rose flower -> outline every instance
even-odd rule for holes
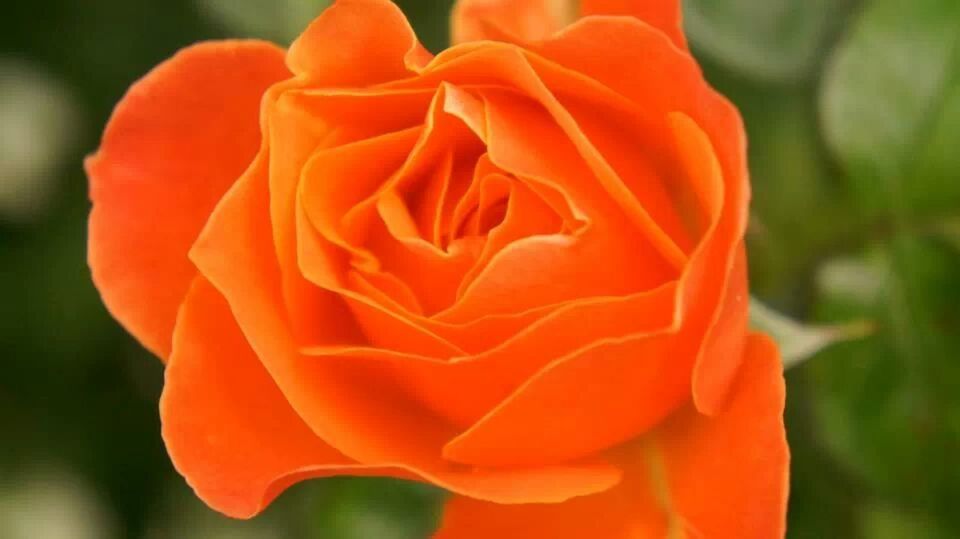
[[[387,0],[339,0],[315,20],[287,51],[261,41],[208,41],[183,50],[135,84],[115,109],[98,152],[87,160],[91,200],[88,261],[109,311],[142,343],[167,363],[160,409],[163,437],[175,467],[209,506],[233,517],[252,517],[295,481],[333,475],[379,475],[428,482],[452,493],[437,537],[607,538],[650,537],[766,538],[783,536],[789,462],[782,418],[784,391],[778,352],[770,339],[747,330],[748,289],[743,239],[750,201],[743,129],[738,111],[707,84],[685,44],[677,0],[583,0],[577,12],[560,0],[461,0],[453,14],[454,45],[434,57],[421,46],[400,10]]]

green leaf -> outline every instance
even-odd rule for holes
[[[855,474],[857,483],[869,498],[882,499],[901,508],[921,508],[947,527],[955,537],[960,531],[960,518],[952,501],[960,497],[960,469],[936,464],[950,461],[960,448],[960,404],[955,395],[960,384],[960,365],[955,358],[960,342],[960,293],[955,276],[960,275],[960,254],[934,234],[922,237],[898,235],[888,244],[875,245],[845,264],[870,268],[863,278],[876,284],[875,293],[850,292],[843,287],[826,284],[820,275],[820,297],[814,309],[815,318],[827,324],[857,317],[876,320],[877,332],[868,339],[837,346],[825,351],[817,361],[808,363],[798,371],[809,379],[807,387],[818,443],[842,463],[843,468]]]
[[[876,320],[880,328],[874,338],[830,351],[800,372],[809,376],[810,402],[821,445],[853,472],[869,496],[905,509],[922,507],[954,536],[960,533],[960,520],[951,501],[960,496],[960,476],[953,467],[943,466],[930,473],[931,463],[949,462],[960,448],[960,409],[955,393],[960,381],[960,365],[956,361],[960,319],[957,277],[960,271],[960,254],[949,246],[950,216],[960,210],[960,156],[957,151],[960,127],[960,5],[955,0],[873,0],[866,4],[852,31],[837,50],[823,79],[821,108],[827,143],[847,172],[862,212],[880,218],[868,233],[883,243],[869,248],[860,258],[862,263],[880,268],[879,293],[849,293],[857,287],[822,286],[815,310],[820,320],[842,320],[858,316]],[[901,536],[923,537],[918,531],[905,529]],[[893,528],[893,524],[882,522],[877,528]]]
[[[790,80],[799,78],[812,71],[822,44],[838,14],[847,2],[839,0],[690,0],[685,3],[685,26],[695,47],[728,66],[756,78],[766,80]]]
[[[954,53],[954,64],[952,77],[943,95],[942,105],[933,119],[928,138],[918,152],[912,176],[918,183],[905,193],[911,206],[927,209],[940,213],[945,209],[956,209],[960,204],[960,152],[957,148],[960,137],[960,45],[956,45]]]
[[[793,88],[772,90],[767,87],[741,88],[733,87],[735,98],[747,122],[749,139],[749,160],[753,194],[751,224],[748,236],[751,273],[751,289],[760,296],[790,303],[789,296],[810,270],[811,262],[824,247],[836,241],[838,228],[850,227],[857,217],[849,213],[849,203],[837,179],[835,170],[827,165],[820,138],[813,98],[806,91]]]
[[[256,0],[195,0],[199,9],[213,20],[219,23],[232,33],[238,33],[244,36],[271,40],[287,45],[304,30],[312,19],[317,16],[330,4],[330,0],[276,0],[272,1]]]
[[[938,235],[958,252],[960,252],[960,217],[949,219],[945,219],[934,223],[931,231]]]
[[[71,88],[38,66],[0,57],[0,116],[4,130],[0,136],[0,218],[27,223],[33,222],[44,216],[56,195],[57,184],[55,173],[76,144],[80,120],[80,112]]]
[[[417,483],[384,478],[333,478],[325,480],[328,495],[314,501],[311,517],[311,537],[334,537],[344,539],[380,538],[385,539],[416,539],[429,536],[438,521],[444,494],[440,489]]]
[[[951,536],[941,529],[936,521],[932,519],[927,515],[910,512],[893,507],[874,504],[867,507],[860,517],[864,536],[874,539],[945,539]]]
[[[954,0],[873,0],[867,4],[851,32],[834,53],[824,77],[822,91],[822,115],[827,142],[850,174],[861,202],[867,210],[892,209],[900,215],[907,209],[960,201],[960,185],[955,181],[960,159],[955,150],[960,127],[960,4]]]
[[[835,343],[862,338],[873,332],[873,324],[866,321],[857,321],[834,325],[823,325],[815,326],[802,324],[764,305],[758,300],[751,298],[750,305],[750,324],[753,329],[762,331],[773,337],[779,345],[784,368],[788,369],[811,357],[821,350]]]

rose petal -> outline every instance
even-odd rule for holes
[[[584,99],[618,104],[624,107],[634,107],[636,113],[645,115],[648,123],[660,122],[664,133],[672,132],[673,126],[663,120],[676,112],[689,117],[694,125],[705,132],[716,153],[722,167],[728,207],[738,230],[745,227],[749,185],[746,171],[745,132],[737,110],[706,83],[694,59],[688,54],[674,47],[656,30],[641,22],[630,18],[601,18],[582,19],[536,49],[551,63],[536,56],[530,56],[531,64],[544,82],[556,92],[580,96]],[[622,65],[634,65],[638,68],[624,71]],[[590,79],[603,86],[599,87],[588,84]],[[566,70],[557,69],[557,64],[562,65]]]
[[[376,96],[376,107],[369,103],[371,96],[361,91],[328,87],[339,84],[360,84],[407,73],[406,64],[412,67],[425,63],[429,55],[419,45],[402,13],[391,2],[370,0],[346,0],[325,11],[304,33],[291,48],[286,61],[302,76],[268,96],[263,123],[270,142],[270,191],[274,238],[282,272],[284,297],[298,336],[316,341],[322,340],[322,335],[313,335],[312,328],[323,327],[327,310],[311,308],[314,303],[333,304],[329,291],[318,289],[301,276],[296,263],[295,199],[301,173],[308,158],[319,148],[336,146],[368,138],[374,134],[399,130],[415,125],[420,102],[425,94],[428,103],[433,92],[402,92]],[[365,59],[368,54],[370,63],[369,69],[357,70],[354,62]]]
[[[459,185],[456,179],[463,176],[469,176],[468,167],[472,167],[483,150],[479,140],[461,120],[445,112],[443,107],[451,88],[444,84],[434,90],[429,106],[419,109],[420,114],[418,124],[424,126],[414,146],[409,152],[401,168],[387,181],[382,182],[380,188],[358,203],[344,216],[344,227],[349,230],[357,228],[368,221],[383,194],[392,190],[401,190],[406,194],[416,190],[421,178],[437,168],[444,169],[449,159],[450,177],[445,179],[446,185],[442,192],[444,198],[435,201],[441,206],[435,210],[440,213],[441,222],[424,228],[424,232],[441,233],[447,223],[442,223],[445,208],[467,187]],[[426,245],[435,244],[438,254],[443,254],[441,241],[425,241]],[[425,240],[433,239],[429,233],[419,234]]]
[[[416,322],[416,318],[403,312],[394,311],[344,286],[336,276],[338,269],[335,265],[346,263],[338,258],[336,248],[319,235],[302,202],[297,208],[298,260],[301,273],[312,282],[342,296],[349,305],[353,314],[372,344],[401,352],[423,354],[434,357],[450,357],[464,352],[455,345]]]
[[[443,488],[475,498],[507,503],[565,500],[575,496],[604,491],[620,479],[616,469],[599,461],[506,470],[473,471],[440,459],[441,446],[453,435],[451,427],[396,391],[389,380],[383,380],[362,364],[338,364],[319,362],[300,353],[284,315],[280,279],[270,233],[267,188],[263,159],[257,161],[222,200],[189,255],[204,276],[224,295],[242,331],[264,367],[289,404],[315,434],[346,457],[369,466],[401,468]],[[334,334],[342,319],[329,318],[327,330]]]
[[[441,321],[460,322],[488,313],[508,313],[582,297],[626,294],[654,287],[670,279],[674,273],[646,240],[645,233],[638,232],[597,185],[592,174],[577,156],[577,151],[550,117],[532,101],[488,90],[483,93],[486,104],[489,157],[495,164],[519,177],[554,186],[580,206],[590,224],[576,235],[560,234],[529,237],[512,243],[496,254],[465,290],[457,303],[437,316]]]
[[[705,243],[693,256],[687,278],[686,298],[690,303],[718,297],[709,292],[696,291],[695,279],[707,273],[726,256],[732,266],[721,285],[722,295],[717,299],[719,305],[708,322],[706,333],[694,368],[692,387],[694,401],[700,411],[710,414],[718,410],[732,381],[742,356],[743,338],[747,330],[749,298],[746,253],[742,240],[733,249],[732,255],[723,251],[727,247],[728,237],[723,236],[731,227],[735,230],[738,213],[737,208],[727,208],[727,214],[721,217],[723,224],[713,219],[714,223],[705,235]],[[687,169],[686,178],[709,215],[717,216],[726,197],[712,193],[718,189],[705,179],[719,176],[719,160],[714,155],[713,146],[705,133],[689,117],[675,112],[670,118],[681,159]]]
[[[624,185],[683,253],[691,253],[706,227],[702,226],[705,212],[697,205],[690,204],[688,200],[692,196],[684,178],[680,177],[671,138],[663,136],[662,121],[649,126],[645,119],[612,105],[579,99],[571,96],[564,96],[558,99],[569,113],[585,136],[622,181]]]
[[[576,495],[600,492],[616,483],[620,475],[615,468],[602,464],[479,472],[413,465],[406,461],[376,465],[363,465],[344,456],[317,437],[293,410],[244,338],[232,317],[229,306],[218,292],[201,277],[194,282],[178,318],[173,355],[168,366],[161,406],[164,439],[175,466],[206,504],[234,518],[248,518],[258,513],[291,484],[307,479],[335,475],[387,476],[426,481],[466,496],[517,504],[533,500],[562,501]]]
[[[380,438],[391,439],[396,445],[415,444],[420,440],[445,439],[447,430],[442,424],[418,419],[415,411],[410,408],[391,407],[378,399],[361,398],[355,391],[360,388],[369,395],[372,386],[362,384],[351,389],[363,375],[350,368],[332,371],[301,360],[284,308],[278,269],[270,232],[266,173],[262,166],[252,168],[226,195],[191,251],[190,256],[202,273],[227,298],[241,328],[265,367],[293,407],[319,435],[339,450],[354,458],[375,450]],[[348,333],[353,323],[351,317],[327,316],[324,329],[333,343],[340,333]],[[410,422],[412,429],[405,434],[392,432],[403,422]],[[394,413],[407,418],[392,425]]]
[[[445,213],[444,208],[448,195],[451,191],[452,177],[454,173],[454,158],[451,152],[447,152],[439,160],[436,166],[426,179],[426,185],[421,191],[415,204],[419,211],[415,210],[417,223],[417,227],[434,245],[438,246],[442,244],[445,229],[444,224]]]
[[[445,81],[462,86],[477,85],[504,85],[516,89],[512,92],[484,90],[486,101],[496,98],[510,107],[509,114],[504,115],[515,131],[544,114],[536,104],[546,110],[549,121],[560,127],[561,134],[552,136],[560,145],[545,146],[539,153],[522,155],[512,152],[519,162],[512,168],[494,160],[495,164],[517,175],[517,168],[544,167],[542,156],[549,155],[552,160],[564,159],[568,165],[578,154],[587,168],[581,165],[558,176],[569,178],[562,187],[570,192],[575,203],[605,204],[609,209],[597,212],[601,217],[613,213],[613,217],[627,220],[616,229],[641,231],[644,238],[636,243],[653,247],[655,252],[648,257],[652,262],[660,256],[675,269],[681,268],[686,260],[685,254],[655,220],[609,164],[586,137],[574,119],[552,92],[553,86],[545,83],[531,65],[531,60],[515,47],[494,43],[486,43],[481,46],[461,46],[439,55],[420,78],[391,84],[389,88],[406,88],[427,86]],[[537,130],[537,136],[549,136],[544,130],[545,123],[539,119],[528,126]],[[487,142],[494,158],[493,147],[504,134],[488,133]],[[519,90],[536,102],[525,105],[515,90]],[[584,77],[568,70],[564,74],[581,83]],[[509,146],[503,142],[501,152],[510,152]],[[661,40],[667,40],[659,33]]]
[[[742,184],[736,180],[727,182],[728,193],[718,194],[719,186],[710,184],[709,179],[721,176],[719,158],[705,132],[688,117],[676,112],[670,118],[681,157],[686,164],[688,183],[693,186],[710,216],[711,224],[700,247],[694,253],[685,277],[682,301],[699,313],[698,302],[711,301],[710,305],[717,305],[711,313],[706,313],[706,329],[693,372],[692,388],[694,401],[699,411],[710,414],[719,409],[737,370],[748,324],[749,299],[746,254],[742,238],[743,230],[741,221],[746,205],[738,208],[738,189]],[[727,268],[717,280],[711,276],[719,266]]]
[[[419,125],[423,115],[416,112],[425,109],[433,92],[386,92],[374,96],[358,91],[309,90],[300,87],[304,82],[297,79],[271,89],[265,101],[262,118],[266,141],[261,151],[269,159],[270,181],[270,205],[274,241],[280,265],[285,302],[296,333],[302,340],[321,342],[325,336],[316,330],[325,326],[324,316],[330,316],[330,309],[314,308],[317,303],[329,306],[340,302],[341,317],[350,317],[345,307],[331,291],[321,289],[306,280],[300,272],[297,264],[296,213],[297,192],[304,169],[316,153],[336,151],[340,147],[358,143],[383,132],[402,131]]]
[[[489,40],[514,41],[524,42],[546,38],[573,20],[575,14],[574,3],[570,0],[457,0],[451,15],[451,41],[456,44],[472,41]]]
[[[686,48],[686,41],[682,26],[682,13],[680,0],[458,0],[451,15],[451,27],[452,43],[457,44],[471,41],[490,40],[525,43],[544,39],[571,23],[579,17],[620,15],[636,17],[665,33],[680,48]],[[579,3],[579,14],[575,11]]]
[[[626,103],[641,103],[650,114],[661,110],[668,118],[668,127],[680,141],[691,141],[688,150],[703,155],[707,143],[715,156],[723,178],[723,210],[713,233],[703,239],[697,255],[690,260],[685,295],[694,308],[709,309],[707,329],[714,326],[720,317],[723,300],[705,301],[698,283],[704,275],[723,267],[722,291],[740,283],[727,284],[735,263],[746,226],[750,191],[746,166],[745,133],[738,111],[704,82],[699,68],[693,58],[667,41],[662,34],[637,20],[624,18],[586,18],[572,25],[543,45],[539,52],[548,58],[574,71],[590,77],[613,92],[608,101],[626,98]],[[718,407],[739,356],[731,351],[724,353],[700,354],[693,387],[695,402],[700,410],[710,412]],[[532,62],[540,75],[553,88],[566,83],[568,91],[596,98],[597,88],[585,93],[586,86],[571,85],[569,75],[533,58]],[[720,337],[736,336],[735,332],[720,333],[715,330],[706,349],[734,344]],[[696,158],[685,160],[686,166],[712,166],[712,160]],[[717,199],[701,189],[701,202],[708,205]],[[638,65],[644,68],[624,71],[622,65]],[[677,113],[686,116],[690,121],[676,121]],[[692,177],[710,177],[694,171]],[[665,80],[672,81],[668,86],[661,83]]]
[[[411,74],[411,69],[425,65],[431,56],[420,44],[401,10],[390,0],[339,0],[315,19],[289,49],[287,63],[294,73],[308,76],[312,84],[320,86],[362,86],[406,77]]]
[[[593,15],[625,15],[635,17],[665,33],[674,43],[679,48],[686,49],[687,45],[682,23],[682,8],[680,0],[580,0],[581,8],[581,16],[586,17]]]
[[[423,127],[413,127],[346,144],[320,150],[313,155],[301,171],[298,196],[305,215],[324,239],[349,253],[353,258],[352,263],[359,268],[375,271],[379,269],[380,262],[374,253],[345,237],[341,223],[345,214],[357,204],[371,196],[399,170],[422,132]],[[320,285],[329,288],[342,282],[342,276],[330,276],[331,281]]]
[[[617,172],[597,149],[574,118],[539,76],[525,58],[512,60],[508,55],[500,61],[510,70],[516,85],[533,97],[544,107],[570,140],[606,193],[617,205],[634,227],[644,232],[648,240],[660,254],[676,269],[682,268],[687,259],[686,255],[664,229],[662,224],[654,219],[648,206],[656,201],[639,200],[627,186]]]
[[[543,306],[523,312],[506,315],[488,315],[464,324],[454,324],[446,323],[422,316],[417,309],[416,300],[404,285],[385,273],[367,274],[353,272],[350,276],[352,283],[350,289],[372,300],[381,307],[407,319],[468,354],[480,353],[506,341],[523,329],[529,327],[532,323],[558,308],[556,304]],[[375,287],[367,281],[378,278],[381,282]]]
[[[476,465],[505,465],[575,458],[606,447],[642,433],[678,405],[686,396],[695,365],[699,366],[695,390],[710,398],[721,398],[738,363],[745,329],[746,304],[740,288],[746,284],[745,260],[740,258],[733,273],[712,271],[726,253],[716,251],[724,244],[716,240],[724,220],[720,212],[724,202],[723,181],[719,163],[705,134],[683,115],[673,117],[677,128],[675,138],[682,160],[689,163],[688,180],[708,202],[711,225],[680,279],[673,308],[675,326],[658,334],[632,336],[616,342],[603,342],[560,358],[519,387],[512,395],[445,448],[446,458]],[[730,283],[731,273],[737,279],[723,323],[726,333],[715,332],[707,350],[703,340],[721,315],[721,309],[710,307],[721,303]],[[536,423],[536,436],[518,436],[518,430],[529,431],[531,418],[552,412],[552,421]],[[596,425],[589,436],[572,435],[584,422]],[[603,390],[599,396],[580,386],[585,379],[595,383]],[[624,406],[624,412],[614,414],[610,405]],[[637,316],[627,316],[624,320],[638,320]],[[665,364],[658,358],[669,358]]]
[[[562,462],[592,454],[627,440],[651,428],[677,407],[689,394],[689,381],[693,355],[688,344],[670,333],[658,333],[650,335],[642,334],[621,339],[604,339],[554,361],[522,385],[517,391],[470,428],[444,447],[444,457],[452,461],[479,466],[519,466],[545,462]]]
[[[587,355],[582,362],[585,366],[597,358],[593,345],[596,341],[634,336],[638,333],[674,331],[673,307],[677,288],[671,284],[651,292],[624,297],[594,298],[560,306],[497,346],[478,354],[445,361],[427,357],[361,347],[315,347],[304,351],[320,360],[361,364],[394,380],[413,397],[441,416],[464,428],[473,425],[545,367],[564,362],[569,355]],[[517,445],[529,442],[538,447],[524,447],[536,454],[568,451],[569,444],[583,444],[583,435],[575,438],[581,441],[561,442],[554,449],[527,436],[521,440],[504,443],[502,448],[491,449],[491,459],[517,458]],[[559,417],[546,426],[539,421],[531,429],[545,431],[577,422],[573,417],[569,422]],[[626,392],[635,395],[633,381],[623,376],[620,381],[628,381]],[[551,410],[552,418],[567,407]],[[566,459],[554,457],[557,462]]]
[[[440,86],[426,114],[426,122],[418,140],[397,172],[383,180],[379,189],[351,209],[344,218],[345,227],[363,230],[363,242],[381,263],[379,270],[393,274],[410,287],[429,315],[451,303],[466,271],[471,267],[482,238],[467,238],[455,240],[449,235],[451,223],[443,222],[439,226],[443,241],[439,244],[434,243],[428,231],[421,233],[410,214],[407,199],[414,195],[423,176],[438,163],[442,166],[448,158],[455,162],[440,204],[439,216],[442,221],[449,220],[449,208],[466,187],[469,168],[483,151],[480,141],[460,119],[443,111],[446,87]]]
[[[232,517],[247,518],[259,512],[288,486],[303,479],[338,474],[403,476],[399,470],[363,466],[345,457],[318,438],[294,412],[250,348],[236,324],[224,299],[208,282],[198,276],[181,308],[174,337],[174,348],[165,376],[166,380],[160,406],[164,441],[175,467],[208,505]]]
[[[730,402],[715,418],[708,418],[689,408],[654,433],[619,450],[614,459],[622,465],[626,475],[619,486],[601,495],[578,498],[563,504],[495,505],[457,496],[448,501],[441,528],[434,539],[513,537],[556,539],[658,537],[733,537],[749,539],[784,537],[788,479],[789,454],[783,424],[784,388],[777,348],[766,336],[755,335],[750,338]]]
[[[132,86],[111,117],[98,152],[86,161],[93,207],[90,218],[88,258],[95,282],[110,312],[145,346],[164,360],[168,355],[177,310],[196,272],[186,254],[218,200],[254,158],[259,141],[258,109],[263,92],[269,85],[290,75],[283,63],[283,51],[271,44],[255,41],[205,42],[183,50]]]
[[[359,317],[367,319],[367,325],[389,323],[389,327],[380,325],[376,331],[371,328],[369,335],[382,345],[396,350],[434,354],[443,354],[447,357],[485,348],[513,334],[544,311],[540,309],[504,316],[486,316],[462,325],[445,323],[400,310],[390,312],[390,305],[371,301],[371,294],[357,294],[357,290],[347,289],[338,276],[346,261],[333,244],[320,237],[316,230],[322,228],[312,219],[306,217],[312,210],[331,236],[336,239],[334,225],[326,216],[337,213],[327,209],[338,198],[322,196],[314,192],[309,175],[301,189],[303,197],[312,197],[311,207],[307,208],[305,201],[298,212],[303,214],[297,232],[300,237],[300,251],[299,262],[302,273],[315,284],[350,298],[354,311]],[[334,149],[337,156],[352,154],[352,148],[361,149],[382,140],[390,140],[392,135]],[[358,158],[364,168],[353,170],[350,177],[357,179],[358,171],[374,168],[374,177],[382,176],[375,169],[384,163],[364,154],[365,158]],[[327,161],[333,167],[345,166],[353,161],[338,158]],[[322,192],[326,187],[319,181],[315,187]],[[351,246],[339,237],[341,245]],[[372,279],[377,273],[365,272]],[[311,344],[330,344],[314,340]]]
[[[449,305],[455,298],[456,292],[466,273],[472,266],[480,246],[484,242],[482,237],[465,238],[451,243],[447,252],[441,251],[421,238],[399,238],[389,233],[382,223],[377,222],[371,228],[368,247],[383,260],[382,270],[396,276],[412,290],[424,308],[424,314],[428,316]]]
[[[407,285],[391,274],[382,272],[368,273],[351,270],[348,275],[348,288],[369,298],[386,309],[399,313],[407,312],[417,315],[422,315],[423,309],[417,298]]]
[[[501,223],[489,231],[485,244],[472,269],[465,275],[458,294],[461,298],[466,289],[490,262],[494,256],[511,244],[524,238],[540,235],[551,235],[561,229],[562,219],[524,183],[501,175],[490,175],[489,179],[497,178],[508,190],[507,206]]]
[[[378,196],[384,196],[384,185],[401,185],[404,176],[424,167],[432,156],[442,163],[446,162],[440,152],[452,133],[460,137],[464,122],[470,123],[473,118],[464,118],[463,111],[469,109],[465,92],[447,84],[437,95],[436,103],[445,103],[444,108],[450,108],[453,97],[460,96],[454,103],[460,103],[458,119],[436,106],[429,113],[426,128],[418,140],[409,159],[397,170],[396,164],[406,152],[404,145],[394,156],[393,164],[384,169],[382,146],[402,134],[385,135],[321,150],[311,159],[301,190],[307,212],[319,231],[339,245],[368,259],[380,258],[385,270],[399,272],[400,280],[386,274],[378,275],[372,263],[366,266],[364,279],[353,278],[367,298],[380,297],[380,310],[395,308],[397,301],[409,304],[409,300],[395,294],[407,295],[395,285],[406,287],[424,281],[412,289],[420,291],[421,301],[442,273],[421,271],[425,263],[431,261],[432,248],[426,244],[420,252],[410,250],[425,242],[419,239],[403,245],[386,236],[386,231],[367,224],[364,229],[357,224],[376,218]],[[480,351],[502,341],[547,310],[542,304],[518,313],[482,313],[478,318],[459,323],[432,320],[400,309],[388,318],[369,310],[378,307],[352,295],[355,307],[370,315],[395,322],[402,317],[422,328],[468,352]],[[319,285],[341,293],[349,292],[338,280],[335,269],[346,263],[332,246],[320,245],[325,241],[301,230],[303,246],[311,246],[312,262],[306,264],[303,271]],[[328,192],[341,183],[324,181],[328,177],[348,177],[355,196],[345,198]],[[402,337],[408,329],[370,332],[375,338]],[[368,245],[362,249],[353,244],[365,236],[380,241],[379,245]],[[440,213],[451,213],[456,196],[443,190],[447,208]],[[314,108],[332,95],[311,94],[309,104]],[[451,288],[455,291],[467,267],[453,272]],[[370,291],[374,280],[382,284],[389,282],[391,290]],[[344,217],[343,235],[338,233],[337,217],[350,207]],[[272,186],[274,208],[279,205],[276,199],[286,189]],[[277,171],[283,169],[282,163],[271,167],[271,181],[276,184]],[[382,94],[384,99],[416,94],[400,92]],[[542,196],[557,198],[545,187],[537,192]],[[453,258],[437,250],[442,259],[433,261],[445,265],[443,258]],[[366,216],[358,212],[363,206],[370,210]],[[367,95],[372,107],[378,97]],[[282,227],[283,215],[275,211]],[[386,294],[391,301],[384,302],[382,294]],[[349,176],[339,171],[350,170]]]

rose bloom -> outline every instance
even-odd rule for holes
[[[160,409],[163,437],[175,467],[209,506],[232,517],[253,517],[287,487],[303,479],[335,475],[387,476],[430,483],[451,492],[437,538],[600,538],[668,537],[767,538],[784,536],[789,461],[782,419],[784,389],[777,347],[767,338],[747,330],[748,291],[743,240],[749,199],[744,130],[737,110],[708,85],[686,46],[677,0],[582,0],[579,13],[559,0],[462,0],[453,10],[453,46],[434,57],[420,45],[401,11],[387,0],[339,0],[315,20],[287,51],[262,41],[215,41],[187,47],[136,83],[117,106],[98,152],[87,160],[91,200],[89,264],[109,311],[141,342],[167,363]]]

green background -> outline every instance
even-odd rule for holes
[[[870,338],[830,347],[789,372],[787,424],[793,454],[789,538],[960,538],[960,131],[960,2],[951,0],[687,0],[686,27],[709,80],[741,108],[748,127],[755,199],[749,237],[753,295],[806,323],[868,319],[878,328]],[[297,485],[259,518],[248,522],[229,521],[206,509],[173,471],[160,440],[157,409],[163,369],[110,319],[91,284],[85,262],[86,181],[79,162],[95,147],[110,110],[130,83],[181,47],[200,39],[255,36],[287,43],[325,4],[315,0],[45,0],[5,3],[0,20],[0,340],[4,352],[0,377],[0,538],[329,538],[384,539],[425,537],[436,517],[440,495],[427,487],[383,480],[333,479]],[[428,48],[437,51],[446,43],[448,1],[399,1]]]

